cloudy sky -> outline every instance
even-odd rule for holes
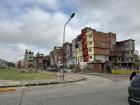
[[[63,31],[63,27],[65,23],[73,11],[77,14],[75,16],[66,27],[66,41],[70,42],[79,34],[81,29],[87,26],[94,28],[99,31],[108,32],[116,32],[118,41],[123,40],[130,38],[134,39],[136,44],[136,49],[140,49],[140,35],[139,37],[140,31],[140,15],[138,11],[140,10],[140,5],[139,7],[140,1],[138,0],[0,0],[0,58],[2,58],[11,61],[15,61],[23,58],[24,52],[26,48],[35,52],[35,53],[39,51],[41,53],[48,54],[52,50],[55,45],[62,45]]]

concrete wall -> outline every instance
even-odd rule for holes
[[[102,63],[89,63],[87,64],[90,71],[95,72],[101,73],[104,72],[104,64]]]

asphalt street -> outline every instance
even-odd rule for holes
[[[127,77],[119,77],[113,76],[108,78],[104,78],[100,76],[90,75],[83,75],[88,78],[87,80],[79,82],[71,83],[60,84],[43,86],[28,87],[24,87],[18,88],[16,92],[8,93],[0,93],[0,105],[19,105],[22,91],[25,91],[22,93],[24,93],[21,105],[128,105],[127,98],[128,94],[127,90],[129,83]]]

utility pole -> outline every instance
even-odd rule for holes
[[[75,15],[75,13],[72,13],[68,21],[66,22],[64,26],[63,39],[63,45],[62,46],[64,45],[65,41],[65,30],[66,26],[69,22]],[[64,55],[63,60],[63,74],[62,75],[64,81],[64,69],[65,57],[65,52],[64,54],[65,50],[64,52],[64,47],[63,47],[63,51]]]

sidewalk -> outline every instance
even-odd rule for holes
[[[62,80],[62,76],[58,81],[58,79],[44,80],[26,80],[28,81],[24,80],[19,81],[9,80],[0,80],[0,88],[16,87],[26,86],[30,86],[45,85],[54,84],[65,83],[76,82],[81,81],[87,79],[79,74],[67,73],[65,73],[65,78],[66,79]]]

